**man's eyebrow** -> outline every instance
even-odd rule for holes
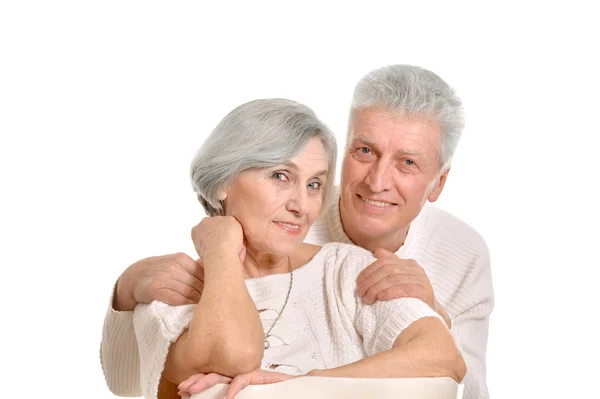
[[[377,146],[377,144],[376,143],[361,136],[356,136],[354,140],[357,140],[365,144],[372,146]]]
[[[415,150],[411,150],[409,149],[407,150],[401,150],[397,151],[397,154],[406,155],[415,155],[424,157],[424,155],[420,152]]]
[[[402,155],[419,156],[425,159],[428,158],[421,152],[416,150],[408,149],[402,149],[398,151],[397,150],[396,155]],[[378,149],[378,145],[375,142],[365,138],[362,136],[356,136],[354,140],[358,140],[358,141]]]

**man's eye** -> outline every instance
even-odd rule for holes
[[[361,147],[358,149],[362,152],[360,153],[366,154],[370,154],[371,150],[369,148],[365,147]]]
[[[413,160],[407,159],[406,158],[405,163],[406,165],[411,166],[415,164]]]

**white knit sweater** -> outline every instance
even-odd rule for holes
[[[310,262],[293,271],[293,283],[288,303],[271,332],[269,339],[270,347],[264,352],[261,369],[296,375],[304,374],[312,370],[333,368],[348,364],[389,349],[401,332],[413,322],[423,317],[441,317],[422,301],[414,298],[401,298],[368,306],[356,295],[356,280],[360,271],[376,260],[370,252],[357,246],[340,243],[325,244]],[[190,324],[196,305],[188,305],[175,307],[156,301],[148,305],[138,305],[135,310],[133,320],[139,348],[141,368],[140,382],[145,398],[156,399],[159,382],[170,346]],[[246,286],[258,309],[265,310],[259,314],[265,331],[269,329],[283,306],[289,287],[290,275],[286,273],[246,280]]]
[[[485,364],[489,317],[494,302],[489,255],[485,242],[477,232],[460,220],[431,204],[426,204],[420,214],[412,223],[405,243],[396,254],[400,257],[415,259],[425,270],[431,281],[437,299],[450,316],[452,323],[451,331],[465,358],[468,370],[464,382],[464,399],[489,399],[485,380],[486,372]],[[140,379],[140,356],[133,324],[133,312],[117,312],[113,310],[111,297],[104,324],[101,349],[101,360],[107,384],[112,392],[121,396],[141,396]],[[319,245],[334,241],[350,243],[342,228],[337,201],[312,227],[305,241]]]

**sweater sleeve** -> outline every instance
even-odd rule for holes
[[[160,380],[166,361],[170,346],[190,325],[196,305],[171,306],[155,300],[150,304],[138,304],[133,313],[133,323],[138,344],[140,365],[139,382],[142,388],[144,399],[156,399]]]
[[[369,252],[362,249],[352,249],[344,259],[340,268],[340,287],[342,300],[350,318],[354,320],[354,326],[363,339],[364,348],[368,356],[391,349],[393,344],[402,331],[418,320],[425,317],[433,317],[444,321],[439,315],[424,302],[415,298],[400,298],[387,301],[378,301],[371,305],[365,305],[357,294],[357,285],[356,281],[361,271],[377,259]]]
[[[102,334],[102,339],[100,347],[100,360],[106,383],[110,391],[114,394],[119,396],[130,397],[141,396],[141,392],[139,382],[139,368],[140,366],[138,348],[133,323],[133,311],[115,311],[112,307],[115,285],[113,289],[105,316]]]
[[[489,395],[486,382],[486,358],[489,318],[494,306],[494,299],[489,252],[485,242],[481,239],[478,253],[471,261],[472,266],[463,281],[460,292],[456,294],[456,302],[466,305],[453,317],[451,331],[467,365],[467,373],[463,381],[465,399],[488,399]]]

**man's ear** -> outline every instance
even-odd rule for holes
[[[430,193],[428,197],[428,201],[431,202],[436,202],[439,197],[445,185],[448,175],[450,171],[450,168],[448,168],[438,177],[434,187]]]

